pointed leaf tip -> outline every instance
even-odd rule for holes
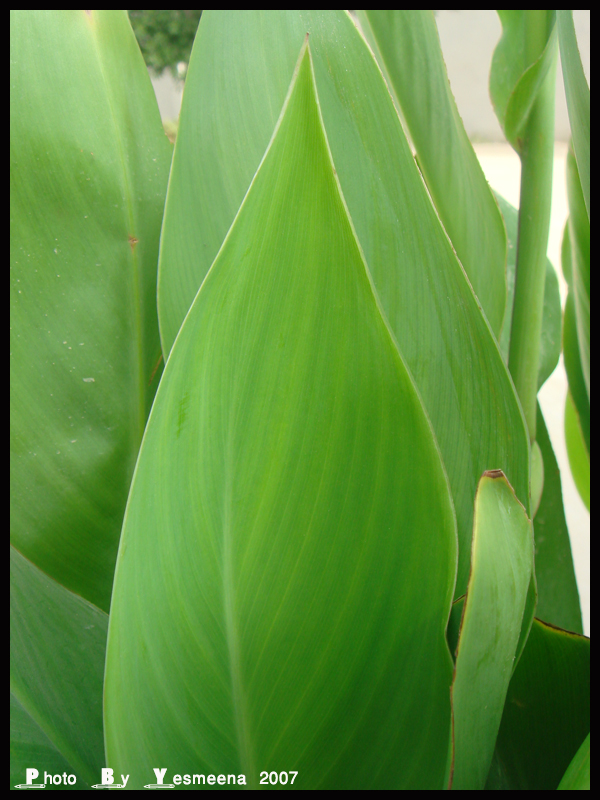
[[[444,635],[456,567],[456,533],[449,490],[432,432],[413,384],[380,311],[333,169],[308,54],[304,52],[271,142],[223,244],[175,340],[151,414],[130,495],[120,549],[111,612],[105,688],[106,754],[113,769],[127,766],[133,788],[143,785],[145,764],[171,757],[181,772],[216,771],[247,775],[249,788],[256,787],[263,764],[295,764],[306,788],[397,787],[442,788],[450,717],[448,693],[452,666]]]

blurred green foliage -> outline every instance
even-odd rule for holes
[[[188,64],[194,39],[202,11],[198,10],[128,10],[129,18],[147,66],[159,75],[168,67],[175,77],[182,77],[177,68],[178,63],[183,62]]]

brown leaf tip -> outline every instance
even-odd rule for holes
[[[487,470],[483,473],[483,477],[487,477],[493,479],[506,477],[501,469],[494,469],[492,470]]]

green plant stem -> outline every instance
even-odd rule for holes
[[[521,154],[522,167],[515,290],[509,356],[509,368],[523,408],[531,442],[535,441],[537,381],[540,348],[547,247],[551,205],[554,134],[554,108],[556,55],[530,112]]]

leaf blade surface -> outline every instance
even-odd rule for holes
[[[170,157],[148,75],[124,11],[26,10],[11,13],[11,538],[21,552],[64,585],[108,610],[119,533],[129,484],[146,419],[159,376],[150,377],[160,355],[155,295],[158,242]]]
[[[112,604],[105,689],[105,725],[109,766],[130,771],[134,788],[159,755],[178,772],[244,773],[252,789],[265,763],[277,770],[298,769],[300,787],[441,785],[446,759],[451,661],[443,633],[452,595],[456,557],[454,519],[448,487],[432,432],[380,310],[338,186],[317,104],[313,73],[306,51],[274,137],[236,219],[177,337],[151,414],[128,504]]]
[[[420,166],[443,223],[495,334],[499,339],[505,307],[507,242],[501,214],[465,130],[450,88],[433,13],[429,10],[370,10],[357,12],[365,33],[372,33],[408,127],[417,152]]]
[[[161,242],[159,285],[159,312],[163,344],[167,351],[228,230],[269,141],[303,37],[309,30],[320,104],[339,181],[382,308],[403,357],[414,378],[439,444],[453,493],[459,533],[459,563],[456,596],[465,592],[469,569],[474,493],[480,476],[486,469],[502,468],[521,501],[528,506],[529,450],[521,411],[497,345],[434,208],[415,162],[387,87],[369,49],[347,14],[340,11],[247,11],[240,13],[204,12],[188,73]]]
[[[10,614],[11,620],[10,677],[11,692],[16,702],[16,718],[15,754],[18,762],[24,749],[31,752],[41,747],[41,758],[57,763],[64,759],[75,773],[90,784],[99,779],[104,762],[104,750],[102,720],[102,690],[108,617],[104,612],[69,591],[38,569],[11,546],[10,558],[11,586]],[[41,772],[38,762],[30,762],[25,766],[35,766]]]
[[[452,691],[453,721],[453,756],[451,788],[457,790],[484,788],[494,751],[506,695],[517,655],[522,626],[526,624],[525,639],[532,617],[525,619],[527,596],[533,571],[533,539],[531,522],[502,473],[498,471],[482,475],[476,497],[470,581],[462,616]]]

